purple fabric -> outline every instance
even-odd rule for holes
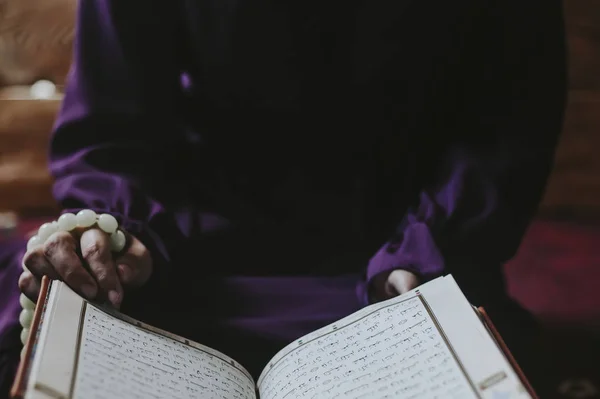
[[[315,8],[304,2],[272,7],[262,3],[240,1],[225,7],[217,1],[174,2],[172,6],[109,0],[79,2],[74,58],[63,105],[51,140],[50,167],[55,180],[54,195],[66,211],[88,208],[113,214],[152,251],[156,271],[144,293],[156,312],[181,303],[188,291],[207,292],[236,304],[257,299],[255,316],[238,315],[233,322],[275,334],[284,319],[291,324],[280,331],[288,339],[366,304],[371,280],[378,274],[401,268],[412,270],[426,280],[448,272],[462,277],[477,273],[497,277],[502,264],[513,255],[541,197],[561,127],[565,97],[565,60],[560,1],[503,1],[492,7],[486,2],[436,2],[433,15],[431,5],[407,0],[351,6],[327,2]],[[283,290],[276,300],[271,296],[276,289]],[[290,312],[275,311],[275,303]],[[212,292],[215,285],[227,291]],[[293,278],[284,284],[277,278]]]
[[[8,391],[17,368],[20,350],[19,334],[20,334],[19,316],[21,309],[19,301],[20,292],[18,286],[18,279],[22,270],[20,261],[23,255],[25,247],[25,240],[12,239],[10,240],[0,241],[0,397],[8,397]]]
[[[349,275],[330,277],[305,277],[301,276],[281,277],[235,277],[227,278],[224,285],[224,292],[236,293],[236,306],[231,306],[229,311],[225,311],[219,325],[249,334],[255,334],[283,342],[288,342],[360,309],[361,305],[354,292],[358,276]]]
[[[559,3],[544,6],[552,12],[533,28],[522,16],[536,9],[507,2],[501,10],[471,9],[467,6],[443,6],[447,13],[429,23],[434,34],[419,43],[419,48],[435,44],[431,51],[437,58],[406,61],[419,52],[401,39],[365,64],[354,58],[356,65],[346,63],[356,52],[365,56],[382,42],[375,40],[368,47],[344,47],[388,26],[384,11],[403,19],[395,28],[400,35],[416,18],[395,8],[380,11],[378,24],[347,26],[344,19],[357,10],[345,9],[338,20],[333,9],[323,8],[316,30],[329,26],[341,34],[352,28],[355,36],[339,37],[337,57],[328,58],[310,46],[312,35],[299,44],[296,36],[306,33],[300,10],[290,9],[290,27],[278,26],[282,35],[255,42],[261,23],[277,24],[269,10],[258,7],[250,15],[241,3],[237,14],[236,29],[219,30],[210,20],[214,15],[192,4],[155,14],[151,5],[141,10],[109,0],[80,4],[74,62],[65,100],[52,141],[51,167],[56,180],[54,195],[67,208],[91,208],[120,215],[121,222],[150,246],[160,267],[160,272],[174,274],[173,256],[193,260],[193,246],[209,235],[239,233],[236,237],[260,237],[264,245],[253,256],[283,260],[292,273],[321,273],[321,263],[344,259],[326,273],[366,272],[367,284],[376,274],[398,268],[412,269],[427,280],[448,271],[454,258],[497,267],[513,255],[540,198],[561,126],[565,90],[562,28]],[[480,31],[465,43],[447,24],[464,20]],[[307,58],[311,66],[299,71],[284,62],[288,54],[280,46]],[[423,85],[432,79],[429,61],[445,72],[446,80],[432,91]],[[320,266],[291,265],[298,256]],[[256,274],[252,266],[231,273]],[[482,38],[489,40],[484,50],[478,44]],[[160,22],[161,30],[153,29],[151,22]],[[403,217],[404,221],[394,236],[395,226]],[[181,87],[182,72],[186,77],[186,88]],[[344,264],[353,255],[356,264]],[[207,218],[221,222],[207,225]],[[376,91],[385,84],[386,94]],[[460,55],[461,65],[453,63]]]
[[[8,337],[13,329],[19,326],[18,318],[21,310],[19,299],[20,292],[18,286],[18,280],[22,270],[20,264],[20,260],[24,254],[25,244],[23,240],[12,239],[8,241],[0,242],[0,302],[1,306],[0,319],[0,352],[10,346]]]

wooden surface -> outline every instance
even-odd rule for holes
[[[545,212],[566,212],[581,215],[596,215],[600,213],[600,36],[600,0],[564,0],[569,48],[570,88],[568,105],[563,136],[556,157],[556,165],[548,186],[541,210]]]
[[[51,180],[47,165],[47,149],[48,135],[61,102],[61,96],[48,100],[35,100],[30,98],[28,88],[0,88],[0,194],[0,210],[16,210],[23,213],[30,213],[34,210],[42,208],[53,208],[54,203],[51,194]]]
[[[23,213],[28,213],[45,208],[53,208],[54,204],[51,194],[51,181],[47,166],[47,149],[48,135],[60,103],[60,97],[44,101],[30,99],[27,86],[41,79],[47,79],[59,85],[63,83],[70,65],[74,30],[74,17],[77,0],[0,0],[0,210],[16,210]]]
[[[62,83],[69,68],[74,32],[74,16],[76,4],[76,0],[0,0],[0,86],[30,84],[40,79],[48,79],[57,83]]]
[[[14,92],[7,92],[7,85],[28,85],[43,77],[61,84],[69,67],[74,25],[73,17],[76,0],[0,0],[0,97],[5,96],[0,102],[0,210],[49,206],[51,202],[49,189],[50,181],[45,168],[47,134],[51,128],[53,115],[58,108],[57,101],[44,102],[28,100],[15,101]],[[600,0],[565,0],[565,7],[570,56],[570,93],[564,132],[556,157],[556,163],[540,211],[551,213],[564,212],[588,215],[600,215],[600,97]]]

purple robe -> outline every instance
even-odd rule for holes
[[[123,227],[141,239],[152,252],[156,270],[149,284],[139,292],[126,293],[125,307],[140,318],[216,346],[235,357],[249,347],[236,350],[233,343],[252,337],[266,342],[255,356],[271,355],[284,343],[368,304],[370,282],[381,272],[407,268],[426,280],[452,272],[473,302],[484,304],[503,294],[501,265],[513,256],[542,195],[562,123],[565,94],[565,60],[561,7],[558,0],[425,2],[411,0],[358,2],[264,2],[174,1],[169,7],[153,2],[92,0],[79,3],[73,67],[66,88],[66,97],[51,140],[50,167],[56,181],[53,194],[67,212],[87,208],[116,215]],[[203,332],[228,335],[228,341],[212,338]]]

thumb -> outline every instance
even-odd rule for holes
[[[413,273],[406,270],[393,270],[389,275],[386,284],[386,291],[391,291],[398,295],[403,294],[415,288],[419,285],[419,280],[417,276]]]
[[[148,250],[142,242],[132,235],[127,235],[129,246],[128,244],[126,251],[119,256],[115,261],[120,279],[123,284],[129,287],[139,287],[147,282],[152,272],[153,268],[152,258]]]

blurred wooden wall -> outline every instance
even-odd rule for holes
[[[47,166],[47,147],[48,135],[60,104],[60,96],[48,100],[34,100],[29,94],[29,85],[41,79],[47,79],[59,85],[63,84],[70,65],[74,32],[74,19],[76,0],[0,0],[0,211],[13,210],[27,214],[48,212],[55,209],[51,194],[51,181]]]
[[[581,216],[597,216],[600,212],[600,0],[564,0],[568,36],[569,52],[570,83],[569,98],[564,131],[556,157],[556,165],[548,186],[541,212],[560,213],[564,212]]]
[[[61,84],[69,66],[74,26],[73,19],[76,0],[0,0],[0,211],[12,209],[26,213],[53,206],[50,191],[51,182],[46,167],[46,139],[60,100],[36,101],[26,98],[26,90],[10,87],[14,85],[28,85],[39,79],[48,79]],[[541,207],[542,213],[566,212],[587,215],[600,214],[600,0],[564,0],[570,55],[570,93],[564,132],[556,158],[556,165]]]

